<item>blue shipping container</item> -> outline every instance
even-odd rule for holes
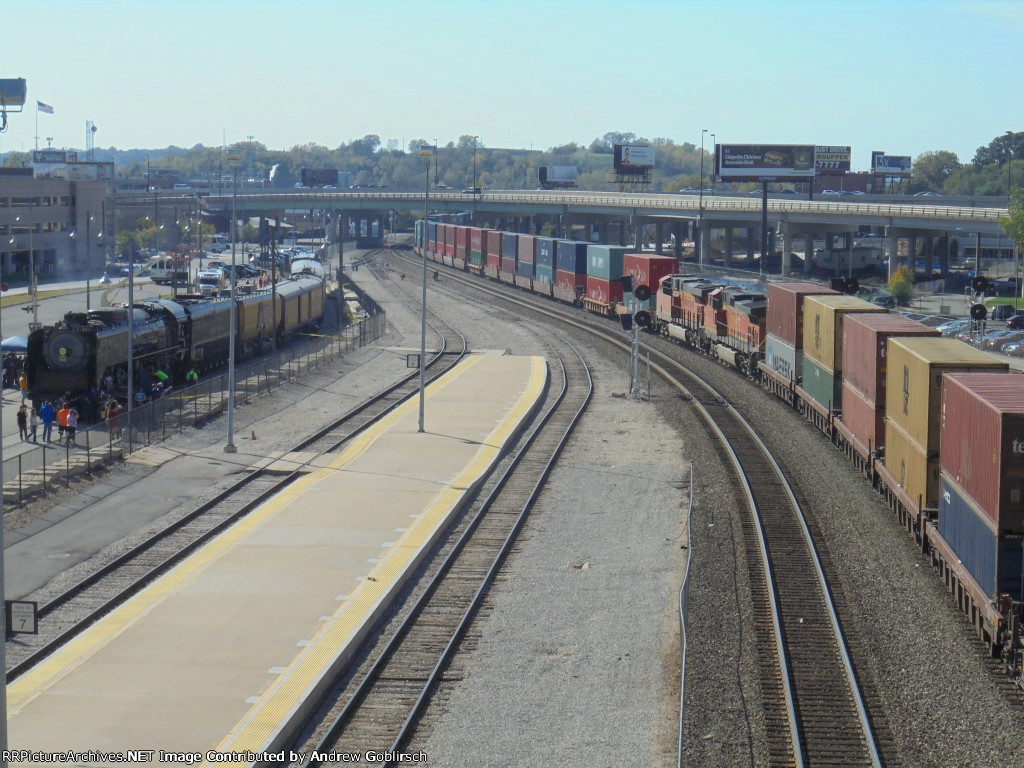
[[[942,472],[940,476],[941,489],[939,501],[939,532],[973,577],[991,598],[995,598],[999,594],[1007,593],[1015,600],[1021,600],[1022,560],[1022,548],[1024,541],[1021,537],[997,537],[996,533],[989,525],[988,518],[976,508],[959,486]]]
[[[532,278],[534,275],[534,265],[526,262],[518,262],[516,266],[516,274],[521,277],[525,277]]]
[[[513,233],[501,233],[501,256],[503,260],[511,259],[513,264],[517,260],[518,248],[517,235]]]
[[[536,240],[536,264],[539,268],[541,265],[553,268],[555,264],[556,252],[556,241],[552,238],[538,237]]]
[[[554,272],[551,266],[542,265],[537,263],[535,273],[535,281],[549,283],[554,283]]]
[[[622,246],[598,245],[589,245],[587,251],[587,275],[608,280],[617,280],[623,276],[623,257],[629,250]]]
[[[556,270],[580,274],[586,274],[587,252],[587,244],[582,242],[568,241],[557,241],[557,253]]]

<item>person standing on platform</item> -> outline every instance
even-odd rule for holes
[[[20,439],[25,442],[28,438],[28,416],[26,404],[23,402],[17,413],[17,424],[19,429]]]
[[[67,421],[71,410],[67,402],[63,401],[60,408],[57,413],[58,435],[58,442],[63,443],[67,427]]]
[[[67,443],[69,446],[76,445],[76,434],[79,416],[77,410],[70,408],[68,413],[66,430],[67,434]]]
[[[42,435],[43,441],[48,443],[52,441],[52,428],[55,418],[55,413],[54,406],[50,400],[45,401],[40,410],[40,416],[43,426],[43,431]]]
[[[27,376],[23,371],[19,377],[18,381],[21,394],[23,400],[27,400],[29,396],[29,384]]]
[[[37,409],[33,407],[30,411],[29,418],[29,438],[31,442],[36,443],[37,441],[37,433],[39,421],[39,415]]]

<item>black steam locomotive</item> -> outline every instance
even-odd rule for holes
[[[152,367],[169,371],[179,382],[187,370],[193,367],[200,372],[220,367],[228,361],[230,346],[230,323],[232,312],[237,317],[236,360],[253,356],[274,341],[280,343],[288,335],[319,322],[323,313],[325,287],[323,280],[309,276],[278,282],[275,292],[264,290],[231,298],[211,299],[179,296],[177,300],[155,299],[138,302],[132,308],[134,328],[133,360],[137,371]],[[122,395],[127,393],[128,307],[110,307],[86,312],[70,312],[59,322],[30,333],[25,367],[33,399],[107,389]]]

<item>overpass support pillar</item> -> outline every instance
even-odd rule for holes
[[[663,251],[664,228],[662,222],[657,222],[655,225],[655,253],[661,255]]]
[[[700,240],[699,244],[700,264],[702,268],[710,266],[711,262],[710,237],[710,227],[705,223],[699,229],[698,235]]]
[[[898,232],[890,227],[887,238],[888,242],[887,252],[888,250],[888,272],[887,281],[891,279],[897,265],[898,259]]]
[[[948,231],[943,234],[945,245],[943,256],[941,258],[941,275],[943,280],[947,280],[949,276],[949,270],[951,258],[951,235]]]
[[[683,247],[682,243],[683,239],[682,223],[676,222],[672,224],[674,254],[678,263],[683,259]]]
[[[782,236],[781,276],[785,277],[790,276],[792,271],[792,240],[789,223],[783,223],[779,225],[779,232]]]
[[[935,238],[931,235],[925,236],[924,245],[924,255],[925,275],[928,280],[930,280],[934,267],[934,254]]]
[[[749,226],[746,230],[746,254],[748,266],[752,264],[755,256],[755,249],[756,233],[755,228]]]
[[[907,256],[907,264],[912,280],[916,271],[917,251],[917,243],[918,239],[916,234],[911,234],[909,238]]]
[[[633,225],[633,246],[634,252],[640,253],[643,249],[643,241],[644,225],[636,221]]]
[[[734,229],[731,227],[726,227],[725,232],[725,245],[723,257],[723,262],[725,268],[732,268],[733,243],[734,237]]]
[[[805,243],[804,248],[805,255],[804,264],[804,274],[808,275],[812,274],[814,269],[816,260],[814,250],[814,232],[807,232],[804,238]]]
[[[607,219],[603,218],[597,219],[596,224],[600,243],[608,243],[608,228]]]
[[[618,222],[619,226],[619,240],[618,244],[621,246],[626,246],[627,242],[627,228],[628,222],[624,219]]]

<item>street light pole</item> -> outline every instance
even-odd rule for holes
[[[421,309],[420,367],[419,376],[419,410],[418,433],[424,433],[425,393],[425,343],[426,321],[427,275],[427,265],[426,248],[422,248],[422,286]],[[420,154],[425,160],[424,218],[424,229],[427,225],[430,173],[430,147],[421,147]]]
[[[714,165],[712,162],[711,176],[712,184],[711,191],[711,195],[714,196],[716,183],[715,185],[716,178],[714,172]],[[710,133],[712,140],[712,145],[713,151],[717,144],[716,133]]]
[[[237,229],[236,209],[237,197],[237,168],[240,162],[240,152],[236,149],[228,150],[228,159],[233,169],[232,208],[232,220],[231,224],[232,240],[232,252],[230,284],[232,308],[230,313],[229,336],[228,399],[227,410],[227,441],[223,451],[227,453],[236,453],[237,449],[233,442],[234,423],[233,425],[235,378],[235,353],[237,330],[237,309],[235,305],[236,291],[236,263]]]
[[[434,186],[437,187],[438,181],[438,141],[435,137],[434,142],[434,150],[433,154],[434,162]]]
[[[703,208],[704,162],[704,137],[709,131],[706,129],[702,129],[701,138],[700,163],[700,179],[698,221],[697,228],[697,239],[696,248],[698,256],[698,268],[701,273],[703,269]]]

